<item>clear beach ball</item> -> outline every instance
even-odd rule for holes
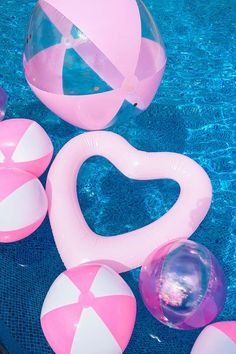
[[[114,123],[119,116],[128,119],[133,115],[143,111],[150,105],[160,84],[166,64],[165,50],[160,36],[154,21],[141,0],[98,0],[73,0],[69,1],[53,0],[40,0],[33,11],[28,30],[23,60],[26,79],[37,97],[50,109],[56,114],[73,125],[90,130],[106,128]]]
[[[148,258],[142,268],[140,276],[139,286],[144,303],[153,316],[167,326],[178,329],[187,330],[198,328],[206,325],[213,321],[223,308],[226,297],[226,287],[224,275],[222,269],[217,260],[207,248],[194,242],[185,240],[171,242],[159,249],[153,252]]]

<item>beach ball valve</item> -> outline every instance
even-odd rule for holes
[[[26,78],[30,86],[38,98],[57,115],[74,125],[89,130],[103,129],[113,124],[116,119],[124,115],[127,120],[132,115],[141,112],[147,108],[153,100],[161,81],[166,63],[166,59],[164,47],[156,26],[151,16],[141,0],[102,0],[98,1],[90,0],[71,0],[69,3],[61,0],[39,0],[33,12],[28,31],[24,55],[24,66]]]

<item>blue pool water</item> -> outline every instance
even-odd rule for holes
[[[200,163],[208,172],[213,184],[214,195],[212,207],[206,219],[191,238],[207,246],[221,262],[226,274],[228,285],[228,295],[226,305],[218,320],[236,320],[236,167],[236,91],[235,87],[236,71],[236,0],[178,0],[146,0],[146,4],[156,19],[167,49],[168,61],[166,72],[158,94],[149,109],[140,116],[109,129],[122,135],[137,148],[148,151],[174,151],[186,154]],[[0,246],[0,341],[4,343],[11,354],[46,354],[51,352],[40,329],[39,319],[41,306],[48,289],[55,278],[64,268],[55,247],[47,219],[40,229],[32,236],[18,243]],[[140,227],[156,219],[170,207],[176,199],[179,191],[177,186],[169,181],[151,181],[147,182],[131,181],[124,177],[109,163],[101,158],[93,158],[84,165],[78,180],[78,193],[87,222],[96,232],[104,235],[115,234]],[[10,95],[7,117],[26,117],[35,119],[46,129],[52,139],[57,152],[65,142],[82,131],[62,122],[45,108],[34,96],[25,82],[22,67],[22,50],[28,20],[35,1],[29,0],[0,0],[0,82]],[[136,295],[138,303],[138,314],[136,326],[129,346],[124,354],[188,354],[197,336],[200,331],[181,332],[164,327],[151,317],[143,305],[138,292],[137,283],[139,269],[123,275]],[[46,175],[41,180],[45,182]]]

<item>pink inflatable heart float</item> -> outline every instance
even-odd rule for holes
[[[195,162],[186,156],[174,153],[148,153],[137,150],[121,137],[111,132],[91,132],[76,137],[66,144],[59,153],[53,163],[49,172],[47,184],[47,192],[50,204],[49,215],[52,229],[59,252],[64,263],[67,268],[75,267],[83,263],[97,261],[109,266],[119,272],[123,272],[142,265],[146,257],[156,248],[173,239],[190,237],[204,218],[211,204],[212,190],[209,178],[204,170]],[[179,183],[181,191],[176,204],[163,216],[158,220],[138,230],[114,237],[104,237],[96,234],[90,229],[85,220],[79,205],[76,190],[77,175],[83,163],[90,157],[96,155],[103,156],[111,162],[127,177],[140,180],[161,179],[172,179]]]

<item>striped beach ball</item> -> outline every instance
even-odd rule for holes
[[[196,342],[190,354],[236,354],[236,321],[227,321],[225,322],[221,322],[215,323],[206,327],[201,333]]]
[[[52,285],[47,295],[43,305],[41,316],[41,325],[48,342],[56,354],[121,354],[125,349],[130,339],[134,326],[136,314],[136,300],[130,288],[120,276],[114,271],[106,266],[95,264],[87,264],[66,271],[59,276]]]
[[[40,225],[46,216],[48,204],[45,190],[39,180],[31,174],[17,169],[4,169],[0,169],[0,242],[5,242],[5,243],[17,241],[26,237],[33,233]]]
[[[51,110],[65,120],[84,129],[94,130],[109,127],[120,116],[126,119],[143,111],[150,105],[157,91],[164,73],[166,62],[165,50],[160,35],[152,17],[141,0],[72,0],[68,1],[56,0],[39,0],[32,14],[28,30],[23,60],[26,79],[36,96]]]
[[[31,120],[25,119],[11,119],[0,122],[0,168],[3,167],[18,168],[31,173],[37,177],[43,174],[51,160],[53,152],[53,146],[49,137],[43,128],[37,123]]]

